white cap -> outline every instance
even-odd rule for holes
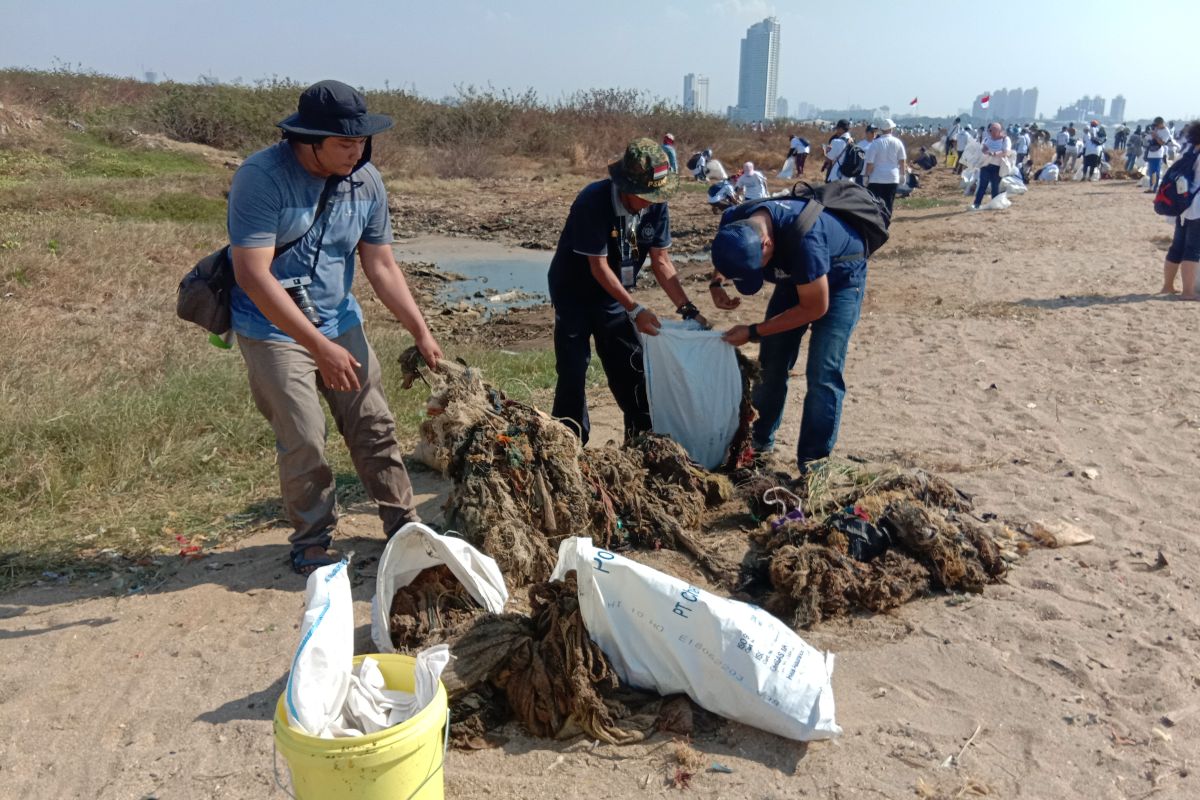
[[[885,118],[878,127],[884,131],[889,131],[895,129],[895,123],[889,118]]]

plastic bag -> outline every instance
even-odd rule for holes
[[[969,167],[979,169],[983,159],[983,153],[981,143],[973,139],[967,143],[960,160]]]
[[[1049,164],[1042,169],[1039,175],[1038,180],[1046,182],[1053,182],[1058,180],[1059,176],[1059,169],[1057,165],[1053,164]]]
[[[709,179],[724,180],[728,179],[728,174],[720,161],[714,159],[710,159],[707,164],[707,170],[706,174]]]
[[[1138,180],[1137,188],[1144,189],[1150,188],[1150,175],[1144,175]]]
[[[1008,193],[1014,195],[1020,195],[1025,194],[1028,190],[1026,185],[1015,174],[1002,179],[1000,183],[1000,188],[1002,192]]]
[[[983,208],[986,210],[1004,210],[1009,208],[1012,204],[1008,197],[1006,192],[1002,192],[990,200]]]
[[[720,332],[702,329],[696,321],[684,322],[666,320],[656,336],[641,336],[648,399],[652,426],[655,432],[669,436],[683,446],[690,458],[706,469],[715,469],[725,461],[729,446],[738,428],[741,397],[741,377],[733,347],[722,340]]]
[[[434,699],[438,691],[441,674],[449,663],[451,656],[448,644],[438,644],[419,652],[415,659],[413,692],[388,689],[377,660],[368,656],[363,659],[357,671],[350,676],[350,686],[342,713],[330,729],[331,734],[338,737],[368,735],[402,723],[414,717]]]
[[[1077,167],[1072,177],[1072,181],[1082,181],[1083,179],[1084,168],[1081,162]]]
[[[380,559],[376,580],[376,590],[372,603],[371,638],[380,653],[396,652],[390,634],[389,616],[392,602],[397,590],[409,584],[426,568],[445,564],[473,598],[490,613],[502,613],[508,598],[508,593],[501,573],[494,559],[481,553],[463,539],[439,534],[424,524],[411,522],[401,528],[388,543]]]
[[[591,638],[599,645],[623,682],[664,695],[685,692],[700,706],[716,714],[801,742],[838,737],[831,678],[835,656],[813,649],[789,627],[757,607],[713,595],[683,581],[594,546],[589,538],[569,538],[562,542],[552,579],[562,579],[571,569],[577,572],[580,610]]]
[[[306,610],[302,620],[299,645],[294,656],[285,691],[285,706],[289,722],[294,727],[312,736],[331,737],[330,727],[340,715],[348,693],[352,666],[354,621],[352,596],[347,571],[349,561],[344,560],[336,564],[316,569],[309,575],[306,586]]]
[[[789,157],[785,159],[784,167],[779,172],[777,176],[780,179],[789,180],[793,177],[795,165],[794,158]]]

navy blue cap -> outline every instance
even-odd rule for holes
[[[762,240],[753,224],[747,220],[741,220],[722,226],[718,231],[712,243],[711,252],[713,264],[721,274],[733,280],[739,293],[747,295],[756,293],[763,286],[762,261]]]

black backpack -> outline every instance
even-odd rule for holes
[[[690,157],[686,163],[687,168],[694,170],[698,165],[702,154],[700,152],[696,152]]]
[[[859,235],[864,244],[866,257],[872,255],[889,240],[890,214],[884,202],[864,188],[853,182],[838,181],[832,183],[816,185],[801,181],[793,186],[790,198],[781,199],[800,199],[808,202],[787,232],[788,236],[781,238],[781,243],[788,242],[794,247],[812,229],[821,213],[826,210],[846,224]],[[741,204],[740,209],[773,201],[782,198],[766,198]]]
[[[1200,190],[1200,186],[1192,186],[1191,182],[1197,159],[1200,153],[1194,146],[1191,150],[1171,164],[1162,178],[1153,203],[1154,210],[1158,214],[1170,217],[1179,217],[1191,206]]]
[[[865,152],[859,144],[855,143],[848,143],[839,161],[839,172],[842,177],[858,177],[862,172],[865,166]]]

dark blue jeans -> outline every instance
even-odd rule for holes
[[[556,361],[557,381],[552,413],[554,417],[565,419],[586,445],[591,431],[586,399],[586,376],[591,357],[590,340],[594,338],[596,350],[605,371],[610,389],[623,413],[626,436],[651,429],[641,344],[633,324],[622,307],[614,301],[589,302],[567,301],[555,301],[554,341]]]
[[[991,186],[991,197],[994,198],[1000,193],[1000,169],[999,165],[986,165],[980,168],[978,179],[978,187],[975,196],[974,205],[979,206],[986,190]]]
[[[845,390],[843,371],[850,338],[859,318],[863,288],[851,286],[831,291],[827,313],[810,324],[762,339],[759,359],[762,372],[761,381],[752,393],[752,402],[759,416],[752,428],[752,445],[757,452],[773,449],[775,434],[781,422],[787,396],[789,372],[795,367],[804,334],[811,331],[806,368],[807,385],[797,449],[797,462],[802,473],[808,462],[828,457],[836,442]],[[765,316],[770,318],[798,304],[796,288],[789,283],[776,286]]]

